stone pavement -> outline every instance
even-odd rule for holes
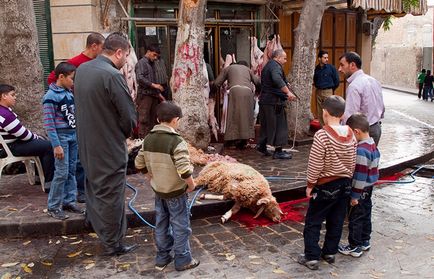
[[[414,184],[386,184],[376,187],[373,196],[373,230],[371,242],[372,248],[358,259],[337,254],[335,265],[321,262],[319,271],[312,271],[296,263],[296,257],[303,249],[303,222],[287,221],[267,227],[259,227],[249,230],[238,222],[231,221],[221,226],[219,217],[210,217],[192,221],[192,233],[191,242],[193,256],[200,260],[201,264],[195,269],[182,272],[176,272],[172,263],[162,273],[153,269],[155,253],[152,231],[146,227],[129,229],[126,241],[141,245],[135,252],[117,257],[101,257],[101,247],[94,234],[84,234],[35,238],[11,239],[0,239],[0,276],[12,276],[7,278],[82,278],[198,278],[202,279],[211,278],[271,278],[351,278],[360,279],[431,278],[434,267],[434,221],[432,223],[434,190],[431,177],[434,173],[432,168],[425,177],[417,177]],[[342,241],[346,241],[347,229],[345,224]],[[306,203],[297,205],[305,211]]]
[[[387,175],[401,170],[405,168],[428,160],[434,156],[434,119],[432,119],[432,111],[434,104],[423,102],[411,95],[388,90],[384,90],[384,95],[386,106],[386,116],[383,122],[383,134],[379,146],[382,156],[380,166],[382,175]],[[11,176],[3,175],[0,184],[0,236],[5,237],[30,236],[52,234],[71,234],[83,231],[84,227],[84,216],[71,214],[69,219],[65,221],[59,221],[47,216],[45,212],[47,199],[47,195],[41,191],[40,186],[34,186],[28,185],[25,174]],[[296,180],[271,181],[270,185],[273,192],[279,200],[285,200],[297,198],[300,192],[293,189],[301,189],[305,184],[304,180],[310,145],[296,146],[297,152],[293,152],[293,159],[287,161],[283,160],[274,160],[270,157],[264,157],[252,149],[237,151],[233,149],[224,150],[225,154],[235,157],[241,162],[252,166],[265,176],[286,176]],[[139,193],[135,203],[135,208],[148,220],[153,222],[153,192],[141,174],[128,175],[128,181],[137,188]],[[195,204],[192,210],[193,219],[208,216],[215,216],[224,213],[230,206],[229,202],[203,201]],[[130,226],[139,226],[143,224],[127,209]],[[132,196],[132,192],[127,188],[127,203]],[[201,168],[196,168],[196,173]]]

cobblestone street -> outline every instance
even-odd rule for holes
[[[155,252],[152,231],[145,227],[128,230],[127,242],[141,244],[134,253],[114,258],[101,256],[102,250],[94,234],[73,235],[33,239],[4,239],[0,241],[0,265],[17,264],[13,266],[0,268],[0,275],[4,277],[6,273],[23,278],[432,278],[432,271],[434,267],[434,223],[432,223],[434,190],[431,178],[417,177],[417,182],[409,184],[387,184],[377,187],[374,194],[372,249],[358,259],[337,254],[336,264],[331,265],[321,261],[320,271],[311,271],[295,262],[296,257],[303,250],[303,223],[288,221],[267,227],[257,227],[250,230],[234,220],[222,226],[219,217],[192,220],[193,234],[191,243],[193,255],[201,261],[199,267],[190,271],[176,272],[172,263],[162,273],[153,269]],[[345,241],[347,229],[341,239]],[[306,207],[306,203],[302,203],[297,206]]]

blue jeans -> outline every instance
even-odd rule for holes
[[[48,209],[51,210],[61,209],[63,205],[76,204],[77,188],[76,178],[75,180],[77,155],[78,149],[75,130],[74,132],[58,132],[58,136],[60,141],[60,146],[63,148],[64,154],[63,160],[55,159],[55,166],[54,177],[51,184],[51,187],[48,198]]]
[[[348,240],[350,245],[353,247],[362,245],[364,241],[369,241],[372,230],[371,216],[372,206],[372,202],[371,198],[372,194],[372,185],[362,192],[358,205],[352,207],[348,218],[349,224],[348,223],[349,233]]]
[[[304,232],[303,232],[305,248],[305,256],[307,260],[320,260],[321,253],[325,255],[333,255],[337,253],[348,203],[351,185],[349,178],[341,178],[316,187],[312,191],[313,196],[310,200],[308,210],[306,214]],[[318,244],[320,237],[320,232],[322,224],[326,219],[326,231],[324,244],[322,250]]]
[[[190,213],[188,207],[188,198],[186,193],[178,197],[169,199],[163,199],[157,196],[155,198],[156,221],[155,238],[157,248],[156,265],[163,265],[167,263],[172,259],[170,253],[173,247],[175,258],[175,267],[180,268],[191,263],[192,259],[189,238],[192,231],[190,227]]]

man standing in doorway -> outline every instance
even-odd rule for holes
[[[76,104],[77,131],[80,157],[87,176],[86,195],[87,210],[86,220],[90,223],[104,245],[106,255],[118,255],[127,253],[133,250],[136,246],[127,246],[122,243],[127,227],[125,212],[125,199],[126,171],[128,156],[126,140],[131,134],[137,122],[137,114],[124,77],[119,70],[125,64],[130,51],[130,45],[128,41],[118,34],[111,34],[105,39],[102,54],[95,59],[80,66],[76,71],[74,91]]]
[[[324,50],[320,50],[318,54],[318,58],[319,64],[315,67],[314,76],[314,84],[316,88],[316,101],[317,115],[320,122],[321,126],[324,126],[324,123],[322,115],[322,104],[326,98],[334,94],[334,92],[339,85],[339,76],[336,68],[328,63],[328,52]]]
[[[77,68],[82,64],[86,62],[90,61],[96,58],[100,54],[101,54],[104,41],[104,37],[101,33],[93,32],[88,35],[86,42],[86,47],[84,51],[78,55],[66,61],[73,65]],[[86,180],[85,175],[79,156],[77,158],[76,170],[77,192],[77,202],[81,203],[85,203],[85,182]],[[47,81],[49,85],[57,80],[53,70],[48,77]]]
[[[344,74],[349,84],[346,93],[346,105],[343,120],[344,124],[348,118],[355,113],[362,113],[367,117],[370,126],[369,131],[370,136],[374,139],[376,145],[378,146],[382,131],[381,128],[381,120],[384,116],[385,109],[382,92],[381,84],[374,78],[364,73],[361,68],[362,62],[360,56],[354,52],[347,52],[340,57],[340,61],[339,72]]]
[[[138,95],[136,100],[139,117],[138,137],[143,138],[148,134],[157,122],[156,107],[163,98],[161,94],[164,90],[163,86],[156,81],[154,63],[158,58],[160,51],[158,47],[154,45],[148,45],[145,56],[139,60],[139,61],[136,65],[136,73],[138,85]]]
[[[281,148],[288,143],[288,127],[286,113],[285,109],[287,100],[293,100],[297,97],[289,90],[288,84],[283,70],[283,66],[287,60],[287,56],[283,49],[278,49],[273,51],[271,59],[265,66],[262,71],[261,78],[262,91],[259,100],[259,104],[260,136],[257,150],[267,156],[271,155],[267,149],[267,144],[275,146],[275,151],[273,155],[273,159],[292,159],[291,154],[284,152]]]

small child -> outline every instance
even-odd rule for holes
[[[163,102],[157,108],[157,117],[160,124],[155,125],[151,132],[144,139],[143,146],[135,160],[136,168],[147,176],[155,193],[156,226],[155,231],[155,240],[157,248],[157,252],[155,268],[161,271],[173,260],[170,250],[174,249],[175,270],[181,271],[197,267],[200,262],[192,257],[189,240],[191,233],[187,193],[195,190],[195,183],[192,176],[193,168],[190,159],[186,141],[176,132],[182,113],[181,108],[171,102]]]
[[[322,257],[327,263],[334,263],[341,235],[349,198],[350,184],[355,165],[356,149],[357,144],[352,131],[350,127],[340,125],[340,121],[344,113],[345,107],[344,98],[334,95],[327,98],[323,104],[323,111],[324,127],[316,132],[311,149],[308,163],[306,196],[310,198],[305,220],[304,235],[305,252],[299,256],[298,263],[304,265],[310,269],[315,270],[319,268],[319,261]],[[326,219],[326,232],[322,250],[319,245],[321,225]]]
[[[359,257],[366,251],[370,249],[370,236],[372,229],[371,216],[372,206],[372,202],[371,198],[372,194],[373,186],[377,181],[379,177],[378,165],[379,165],[380,154],[373,140],[369,135],[369,123],[365,115],[357,113],[352,115],[346,122],[352,128],[358,142],[355,172],[353,176],[351,193],[350,210],[348,218],[349,222],[348,227],[349,228],[348,245],[339,245],[339,252],[345,255],[350,255],[354,257]]]
[[[49,89],[43,97],[44,117],[44,126],[54,151],[55,163],[55,167],[54,176],[48,198],[48,215],[54,218],[62,220],[69,218],[64,212],[64,210],[79,214],[83,214],[83,210],[76,205],[77,187],[75,176],[77,155],[78,150],[76,136],[76,131],[74,98],[71,89],[73,85],[73,80],[76,68],[75,66],[66,62],[61,62],[55,69],[55,73],[57,81],[49,85]]]

